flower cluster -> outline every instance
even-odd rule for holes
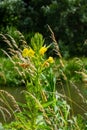
[[[30,49],[26,48],[24,48],[24,50],[22,52],[22,56],[25,57],[33,57],[35,53],[30,47]],[[43,56],[46,51],[47,51],[47,47],[44,46],[40,48],[42,49],[39,50],[39,54]]]
[[[33,57],[35,53],[30,47],[30,49],[26,48],[25,48],[22,53],[22,56],[25,57]]]
[[[35,51],[30,48],[31,49],[25,48],[22,52],[22,56],[25,57],[33,57],[35,53]],[[54,61],[53,57],[50,56],[46,61],[43,61],[45,62],[41,65],[44,67],[49,67],[50,64],[54,63]],[[44,46],[40,48],[39,53],[41,56],[45,56],[44,55],[48,48]]]

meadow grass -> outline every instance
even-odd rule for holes
[[[72,130],[82,130],[87,128],[86,122],[84,118],[81,116],[74,116],[71,112],[71,108],[69,104],[68,106],[67,99],[67,94],[63,95],[57,91],[57,89],[56,85],[58,84],[64,86],[68,89],[68,93],[69,95],[68,100],[72,103],[70,90],[69,89],[69,84],[72,83],[74,84],[76,81],[80,81],[83,75],[81,75],[83,71],[85,72],[84,64],[82,62],[79,58],[76,58],[68,62],[64,60],[59,49],[59,47],[53,33],[51,29],[49,28],[51,32],[51,37],[53,40],[54,50],[58,56],[58,62],[55,61],[53,57],[49,56],[48,58],[45,54],[50,46],[45,46],[43,37],[41,34],[37,33],[32,37],[31,42],[31,46],[30,46],[26,44],[20,48],[19,48],[14,41],[12,44],[12,37],[8,37],[11,38],[11,43],[9,39],[9,42],[8,42],[10,46],[9,51],[9,55],[5,50],[4,52],[9,58],[12,63],[16,69],[18,74],[24,79],[26,88],[27,89],[22,92],[25,96],[25,101],[27,101],[23,104],[21,104],[22,110],[23,111],[15,112],[13,110],[14,116],[14,121],[13,121],[9,124],[5,125],[5,129],[20,130]],[[81,93],[78,90],[79,94]]]

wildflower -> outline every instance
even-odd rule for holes
[[[49,57],[47,60],[47,62],[52,63],[54,63],[54,61],[53,57]]]
[[[42,66],[45,67],[49,67],[49,63],[46,61],[45,61]]]
[[[22,53],[23,57],[33,57],[35,52],[30,48],[30,49],[25,48]]]
[[[47,67],[49,67],[50,63],[54,63],[54,61],[53,57],[49,57],[43,64],[42,66]]]
[[[28,52],[28,56],[31,57],[33,57],[35,53],[31,48],[30,48]]]
[[[41,47],[41,49],[39,51],[40,54],[43,55],[45,55],[43,54],[47,51],[47,47]]]
[[[27,57],[29,52],[29,51],[26,47],[22,52],[22,56],[25,57]]]

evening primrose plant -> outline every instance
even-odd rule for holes
[[[48,48],[49,47],[43,46],[38,50],[38,46],[36,51],[36,47],[34,46],[35,48],[32,49],[31,47],[27,48],[29,47],[23,49],[22,54],[23,58],[27,59],[26,60],[26,61],[25,65],[26,63],[28,64],[32,64],[27,67],[31,70],[31,73],[29,73],[30,75],[30,82],[31,84],[33,80],[32,89],[34,86],[34,91],[35,89],[38,93],[40,90],[40,94],[42,89],[41,87],[42,87],[41,85],[41,81],[43,76],[41,76],[45,73],[44,72],[46,69],[51,67],[54,62],[53,56],[52,58],[51,56],[46,59],[45,58],[45,54]],[[29,84],[28,81],[27,83]]]
[[[45,46],[42,37],[42,35],[37,33],[34,37],[35,37],[35,40],[33,37],[31,40],[31,46],[33,42],[33,47],[28,46],[24,47],[24,49],[20,52],[19,59],[20,57],[19,63],[17,60],[18,65],[23,68],[23,72],[21,72],[26,74],[25,71],[27,71],[29,78],[26,83],[26,91],[24,92],[25,94],[26,99],[26,103],[25,108],[23,107],[25,114],[21,113],[22,114],[17,114],[18,118],[17,123],[19,119],[19,122],[21,123],[22,118],[21,116],[25,117],[24,118],[25,121],[28,115],[29,124],[28,129],[30,126],[30,129],[35,129],[37,126],[37,119],[40,115],[42,117],[43,113],[44,113],[45,118],[49,118],[48,117],[45,112],[42,104],[48,100],[47,95],[47,93],[45,91],[47,86],[52,87],[49,85],[55,84],[51,82],[53,82],[53,80],[48,83],[48,81],[45,76],[48,71],[49,71],[50,75],[54,77],[52,73],[52,67],[54,63],[54,59],[51,56],[47,58],[46,57],[45,53],[46,53],[49,47],[50,46]],[[20,126],[24,128],[22,129],[27,129],[26,127],[22,126],[24,124],[20,124],[22,125]],[[36,35],[38,35],[38,38],[36,39]],[[40,41],[40,43],[36,42],[39,41]],[[35,45],[38,43],[39,45]],[[27,120],[26,122],[25,124],[27,124]],[[54,87],[56,85],[52,86]],[[26,109],[27,107],[28,111]],[[48,73],[47,76],[48,78]],[[42,114],[38,114],[41,113],[42,113]],[[41,40],[42,38],[42,42]],[[40,47],[38,46],[40,45]],[[50,78],[52,79],[52,77]],[[32,104],[31,102],[32,100]],[[49,98],[50,100],[50,97]],[[41,112],[38,112],[39,111]]]
[[[40,49],[37,45],[37,50],[35,45],[32,50],[32,48],[24,48],[22,52],[22,55],[25,59],[26,57],[28,61],[27,62],[29,61],[32,65],[31,67],[33,66],[33,68],[29,68],[32,70],[33,73],[30,75],[30,84],[33,80],[33,84],[35,84],[31,86],[34,86],[34,91],[36,87],[36,91],[41,93],[42,87],[41,89],[42,85],[41,87],[41,83],[43,76],[41,75],[44,75],[44,71],[48,70],[47,69],[48,67],[48,69],[53,65],[54,61],[53,57],[51,57],[51,56],[46,59],[45,56],[46,51],[48,50],[49,46],[47,47],[42,44],[41,48]],[[37,35],[40,37],[43,35]],[[35,44],[38,42],[34,41],[36,42]]]

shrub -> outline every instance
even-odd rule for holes
[[[18,26],[19,22],[20,24],[19,20],[20,20],[22,15],[25,10],[24,6],[24,2],[21,0],[10,0],[6,1],[8,0],[4,0],[0,2],[0,16],[1,20],[0,23],[0,27],[5,27],[6,29],[6,26],[10,26],[14,25],[15,27]]]
[[[83,54],[83,49],[82,49],[84,42],[85,41],[87,36],[86,37],[87,32],[85,28],[87,28],[87,13],[86,15],[87,9],[86,4],[86,0],[73,0],[58,0],[52,1],[54,0],[47,1],[41,2],[43,1],[37,1],[31,0],[30,3],[27,4],[25,20],[25,24],[22,25],[26,28],[25,31],[25,33],[27,29],[27,33],[29,31],[36,32],[38,31],[46,37],[46,40],[49,39],[47,35],[49,32],[48,33],[47,23],[52,28],[55,34],[56,38],[58,41],[59,43],[60,41],[64,44],[64,48],[66,45],[69,49],[70,56],[77,55],[79,56]],[[66,51],[62,53],[66,53],[67,49],[67,48],[63,51]],[[84,54],[86,55],[85,51]],[[22,21],[21,23],[23,23]],[[22,29],[22,26],[21,27]],[[61,45],[60,46],[61,48]]]
[[[84,51],[84,46],[83,46],[85,39],[86,41],[87,35],[86,37],[87,31],[86,32],[87,24],[87,16],[86,12],[87,12],[86,0],[73,0],[54,0],[45,1],[37,0],[39,1],[31,0],[28,2],[20,0],[14,0],[16,1],[8,0],[9,1],[4,0],[0,2],[0,8],[1,14],[0,12],[1,22],[0,21],[1,28],[4,27],[4,29],[8,26],[14,26],[23,33],[35,32],[39,32],[42,34],[43,34],[47,41],[47,43],[49,42],[50,44],[50,40],[47,35],[49,33],[48,30],[47,25],[50,25],[53,30],[55,33],[55,34],[57,41],[63,43],[64,47],[66,47],[64,50],[63,54],[67,54],[71,56],[75,55],[79,56],[84,54],[85,55],[86,55],[86,51]],[[61,45],[60,43],[60,47],[62,47]],[[67,52],[67,48],[69,49]]]

